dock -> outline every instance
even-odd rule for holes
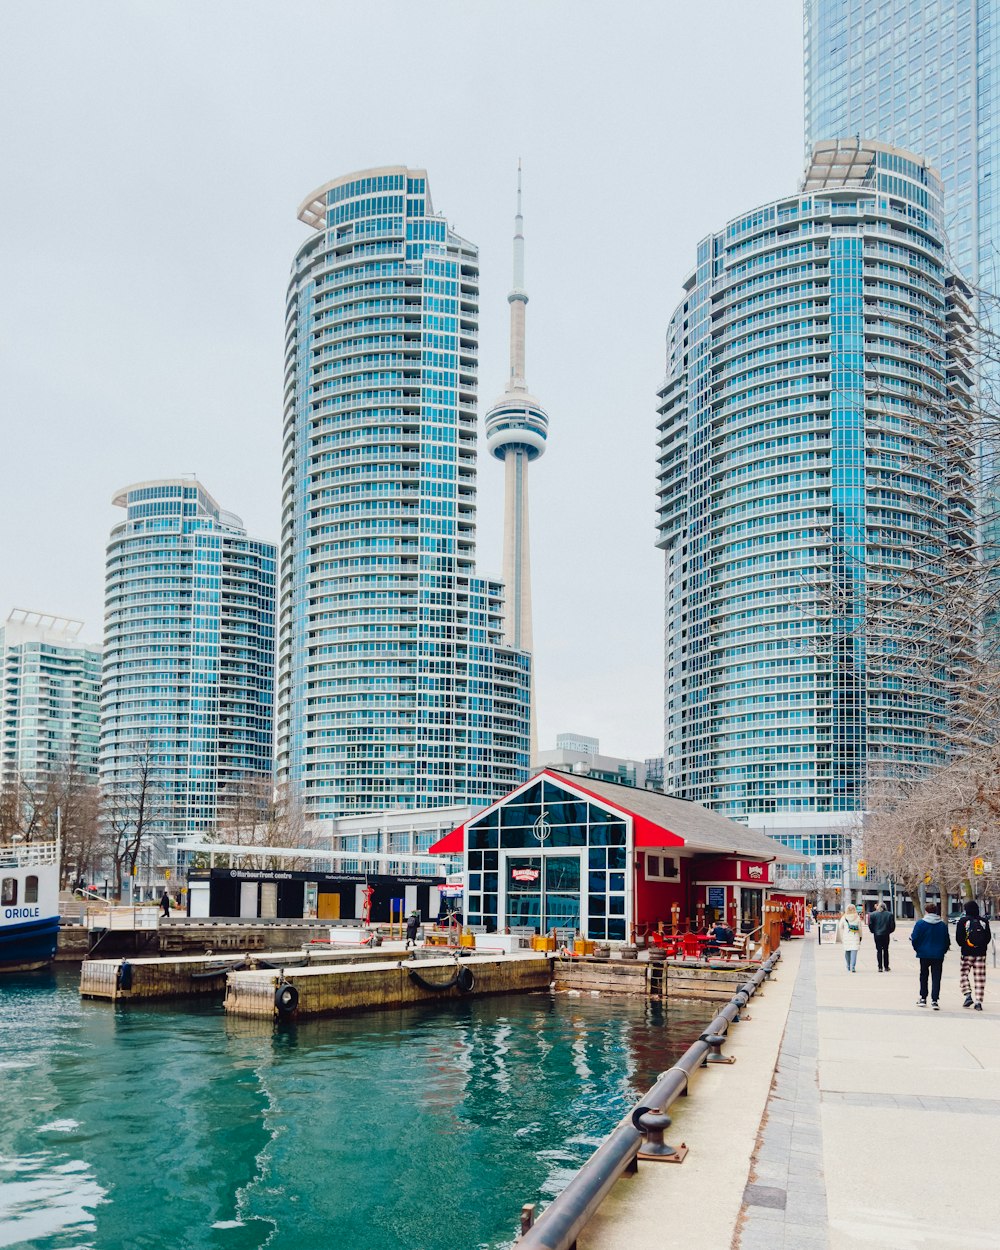
[[[384,952],[368,964],[357,961],[333,966],[231,972],[226,979],[225,1010],[235,1016],[300,1019],[356,1011],[394,1008],[473,995],[516,993],[548,990],[553,976],[550,957],[539,953],[474,955],[459,959],[437,956],[388,960]]]
[[[383,951],[347,950],[320,947],[316,949],[292,951],[226,951],[218,954],[190,956],[94,959],[86,960],[81,965],[80,995],[85,998],[119,1002],[139,1000],[216,997],[221,999],[225,993],[227,977],[236,969],[255,966],[263,970],[328,966],[332,964],[363,964],[386,959]]]

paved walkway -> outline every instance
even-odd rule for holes
[[[741,1250],[844,1250],[862,1241],[895,1250],[981,1250],[1000,1247],[1000,1203],[996,1172],[1000,1149],[1000,974],[989,957],[986,1008],[982,1014],[961,1008],[957,953],[953,949],[945,961],[940,1013],[917,1007],[917,967],[909,942],[909,926],[900,926],[891,947],[892,973],[878,974],[871,939],[863,943],[856,975],[846,973],[841,946],[804,948],[770,1098],[744,1199],[741,1228],[733,1242]]]
[[[780,971],[750,1008],[751,1019],[734,1026],[726,1048],[739,1062],[699,1073],[690,1097],[674,1103],[668,1140],[684,1140],[692,1151],[683,1165],[641,1164],[637,1175],[620,1180],[579,1239],[579,1250],[635,1250],[635,1246],[682,1245],[688,1250],[853,1250],[861,1243],[896,1250],[1000,1250],[1000,972],[988,957],[986,1003],[982,1014],[962,1009],[955,948],[945,960],[940,1013],[917,1007],[917,966],[909,941],[909,925],[900,925],[891,947],[892,973],[878,974],[870,936],[863,942],[856,974],[847,974],[841,946],[802,941],[784,945]]]

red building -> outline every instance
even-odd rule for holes
[[[772,888],[774,860],[801,859],[764,835],[694,803],[648,791],[546,769],[430,847],[431,853],[463,854],[466,923],[484,926],[490,932],[527,925],[541,932],[568,927],[596,940],[623,941],[660,924],[699,928],[720,914],[738,931],[751,931],[761,923],[764,901]]]

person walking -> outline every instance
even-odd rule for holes
[[[856,972],[857,958],[862,939],[862,922],[856,908],[853,904],[849,904],[840,918],[838,923],[837,938],[844,946],[846,968],[849,973]]]
[[[964,916],[959,919],[956,931],[956,945],[960,953],[960,986],[965,996],[963,1007],[982,1011],[986,976],[986,957],[991,939],[991,933],[988,920],[981,917],[978,902],[969,899],[964,905]],[[972,984],[970,989],[970,973]]]
[[[412,942],[415,949],[417,942],[417,935],[420,924],[420,917],[417,911],[413,910],[407,920],[406,929],[406,934],[405,949],[409,949]]]
[[[160,900],[160,905],[163,916],[168,918],[170,914],[170,897],[165,887]]]
[[[919,997],[917,1005],[923,1007],[927,1006],[928,984],[929,978],[932,1010],[939,1010],[939,995],[944,956],[952,944],[947,924],[941,919],[938,905],[927,903],[925,907],[925,915],[915,924],[911,934],[911,941],[920,964]]]
[[[881,901],[868,918],[869,928],[872,934],[877,956],[878,971],[890,972],[889,951],[890,936],[895,930],[895,918],[888,910],[885,902]]]

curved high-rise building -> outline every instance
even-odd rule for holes
[[[920,580],[950,550],[968,553],[973,541],[967,290],[950,270],[943,230],[940,182],[923,159],[878,143],[853,139],[817,143],[800,192],[750,210],[704,240],[667,334],[667,375],[659,396],[659,544],[665,551],[665,789],[757,824],[819,859],[841,853],[833,831],[861,809],[866,781],[883,774],[914,776],[940,760],[950,681],[961,658],[951,648],[933,576]]]
[[[170,850],[166,838],[214,831],[227,806],[249,782],[270,782],[273,768],[273,710],[275,615],[275,546],[249,537],[240,519],[222,508],[198,481],[185,478],[137,483],[117,493],[113,502],[126,511],[125,519],[113,528],[107,550],[100,742],[100,779],[106,819],[131,820],[135,803],[144,803],[158,857]],[[139,794],[142,772],[149,774],[148,795]]]
[[[478,253],[433,209],[426,171],[395,166],[353,173],[325,184],[307,198],[297,214],[311,232],[296,254],[287,296],[279,653],[278,770],[311,818],[347,816],[386,809],[490,802],[527,777],[530,657],[501,643],[502,586],[475,576]]]
[[[524,283],[524,242],[521,197],[521,171],[519,165],[513,252],[513,285],[508,297],[510,308],[510,369],[505,391],[486,414],[485,423],[488,451],[505,465],[505,497],[502,575],[506,592],[504,612],[504,638],[511,647],[533,652],[530,573],[528,465],[544,453],[548,431],[548,416],[528,390],[525,378],[525,317],[528,298]],[[537,756],[537,723],[533,682],[530,754],[533,762]]]

